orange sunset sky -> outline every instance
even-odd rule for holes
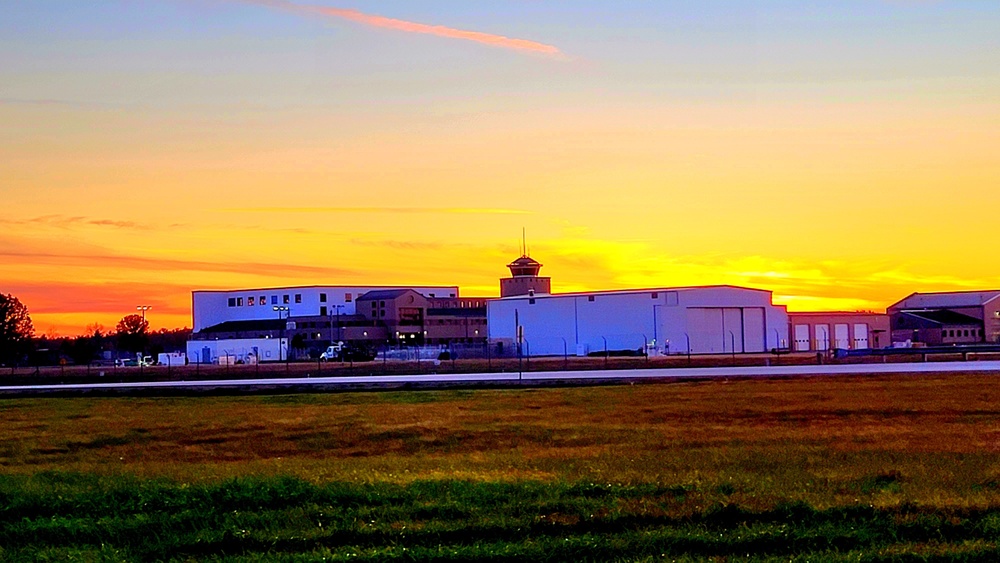
[[[791,310],[880,309],[912,292],[1000,287],[1000,3],[896,1],[764,2],[313,2],[195,0],[80,3],[42,0],[4,3],[0,37],[0,292],[14,294],[29,308],[38,334],[77,334],[96,322],[112,329],[119,318],[148,303],[152,329],[190,326],[191,290],[322,284],[459,284],[464,295],[496,296],[505,264],[518,255],[522,226],[555,291],[728,283],[768,289]]]

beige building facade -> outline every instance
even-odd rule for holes
[[[789,333],[791,340],[789,348],[793,351],[799,352],[826,351],[836,349],[854,350],[859,349],[876,349],[890,346],[890,322],[887,314],[870,312],[789,312]]]

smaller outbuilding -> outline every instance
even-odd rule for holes
[[[927,293],[914,293],[889,307],[887,311],[890,318],[893,343],[921,344],[931,346],[959,344],[1000,343],[1000,290],[981,290],[977,291]]]
[[[832,349],[852,350],[863,349],[877,349],[890,346],[890,324],[888,315],[884,313],[866,312],[789,312],[790,332],[792,337],[791,348],[795,352],[824,351]]]

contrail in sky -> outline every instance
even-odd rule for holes
[[[293,3],[286,0],[241,0],[247,3],[262,5],[305,15],[309,14],[340,18],[371,26],[412,33],[425,34],[454,39],[466,40],[497,47],[552,56],[559,56],[563,54],[558,47],[529,40],[512,38],[488,33],[457,29],[444,26],[419,23],[360,12],[356,10]]]

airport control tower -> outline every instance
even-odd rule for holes
[[[507,265],[511,273],[511,277],[500,279],[500,298],[506,297],[541,294],[551,294],[551,278],[538,276],[542,264],[531,258],[524,251],[523,255]]]

